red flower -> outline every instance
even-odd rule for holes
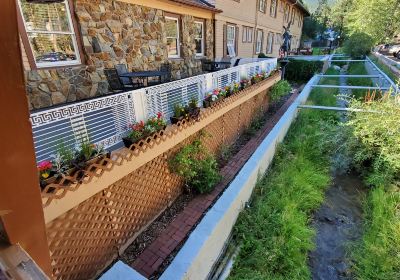
[[[37,167],[40,172],[48,170],[52,168],[52,163],[49,161],[42,161],[44,162],[40,162]]]
[[[157,113],[157,118],[160,119],[162,118],[163,114],[160,112]]]

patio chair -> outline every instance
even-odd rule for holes
[[[135,89],[139,88],[144,87],[143,81],[138,79],[137,80],[136,82],[133,82],[131,78],[123,77],[119,77],[121,81],[125,88],[126,87]],[[118,74],[119,75],[124,74],[129,72],[126,65],[124,64],[118,64],[114,66]]]
[[[161,81],[158,79],[154,79],[150,81],[148,81],[148,86],[150,86],[171,82],[172,78],[172,67],[170,63],[163,63],[160,67],[160,71],[165,72],[165,74],[161,76]]]
[[[107,80],[109,84],[110,89],[114,92],[124,91],[126,89],[122,82],[121,81],[119,76],[117,70],[113,68],[108,68],[110,69],[104,69],[104,72],[106,76]]]
[[[207,72],[212,72],[212,67],[211,60],[209,59],[201,59],[202,69],[202,71]]]

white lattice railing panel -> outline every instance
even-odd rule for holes
[[[241,66],[236,66],[238,67],[234,67],[219,71],[212,73],[213,84],[213,88],[224,88],[225,86],[233,84],[235,82],[239,82],[240,80],[240,74]]]
[[[174,114],[174,106],[178,104],[185,105],[189,103],[191,99],[201,100],[204,92],[205,80],[205,75],[199,75],[193,77],[171,82],[147,88],[146,89],[147,118],[155,115],[159,112],[162,112],[164,116],[168,119]]]
[[[201,103],[207,92],[217,88],[221,88],[239,81],[243,78],[248,78],[264,71],[268,74],[277,66],[277,59],[269,59],[249,63],[223,70],[142,89],[123,93],[115,94],[90,100],[32,113],[31,118],[36,156],[38,162],[49,159],[56,151],[61,142],[67,147],[71,148],[83,141],[87,140],[94,144],[100,145],[107,149],[120,144],[122,138],[128,130],[128,125],[155,115],[161,111],[167,120],[172,116],[175,104],[187,105],[193,97]]]
[[[128,125],[136,121],[133,101],[131,96],[136,92],[127,92],[104,97],[33,113],[31,113],[31,119],[37,162],[50,159],[52,155],[56,153],[58,146],[62,143],[66,148],[71,148],[85,141],[109,148],[117,144],[121,141],[121,137],[127,132]]]

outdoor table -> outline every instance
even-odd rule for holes
[[[229,68],[231,66],[231,62],[225,61],[204,61],[203,63],[210,66],[210,70],[213,72],[213,71],[217,71],[222,69]]]
[[[160,84],[161,82],[161,77],[168,74],[167,72],[163,71],[155,70],[157,71],[145,71],[129,72],[121,74],[118,76],[132,79],[137,78],[142,79],[146,79],[147,85],[149,84],[149,77],[158,77],[159,79]]]

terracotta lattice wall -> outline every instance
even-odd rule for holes
[[[182,182],[179,177],[169,171],[168,160],[184,145],[194,139],[194,135],[167,152],[159,156],[64,214],[47,224],[48,240],[55,279],[90,279],[96,276],[109,264],[129,245],[136,236],[179,196],[182,190]],[[232,144],[250,123],[254,115],[268,108],[268,96],[264,91],[229,111],[205,127],[206,135],[204,142],[207,148],[216,154],[221,146]]]

